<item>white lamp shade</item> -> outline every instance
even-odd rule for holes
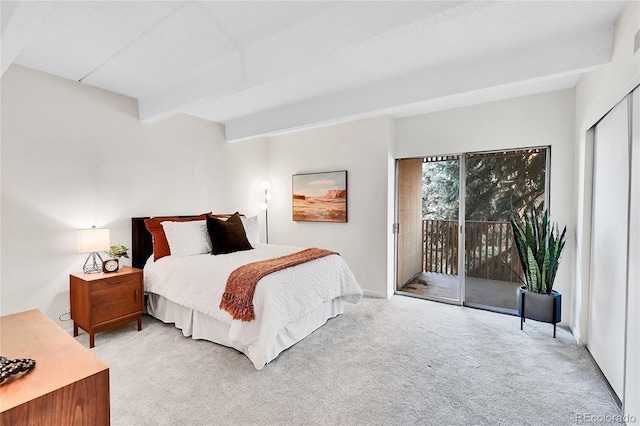
[[[260,204],[260,208],[263,210],[265,210],[269,207],[268,206],[266,202],[264,202]]]
[[[78,230],[78,253],[88,253],[108,250],[110,247],[110,229],[101,229],[91,228],[93,229]]]
[[[262,184],[262,188],[266,190],[268,190],[270,187],[270,183],[267,181],[263,181]]]

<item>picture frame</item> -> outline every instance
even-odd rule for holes
[[[347,170],[336,171],[298,174],[292,175],[292,213],[294,221],[309,222],[324,222],[347,223]]]

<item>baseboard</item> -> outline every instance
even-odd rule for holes
[[[578,327],[574,327],[570,326],[568,327],[575,339],[577,344],[584,346],[586,346],[586,343],[582,341],[581,335]]]
[[[366,297],[379,298],[384,299],[388,299],[389,297],[384,293],[377,292],[368,290],[363,290],[363,295]]]

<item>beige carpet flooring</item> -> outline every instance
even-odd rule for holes
[[[551,325],[527,321],[524,331],[520,331],[517,317],[395,295],[389,300],[365,298],[357,305],[346,304],[346,311],[282,354],[259,372],[245,356],[232,349],[184,337],[178,329],[145,315],[143,330],[137,333],[134,323],[115,330],[97,334],[94,352],[110,366],[111,404],[112,425],[519,425],[552,425],[575,424],[578,414],[619,415],[620,411],[604,379],[586,349],[577,345],[568,330],[558,328],[558,338],[553,339]],[[86,345],[89,336],[82,334],[76,339]]]

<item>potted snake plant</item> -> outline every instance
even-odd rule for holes
[[[525,318],[554,324],[554,338],[556,334],[556,324],[561,321],[561,293],[552,289],[566,241],[566,225],[560,234],[557,223],[550,223],[547,210],[542,211],[542,203],[538,207],[534,206],[529,213],[525,211],[521,218],[510,220],[518,253],[524,276],[520,277],[524,285],[518,289],[518,311],[521,318],[521,331]]]

